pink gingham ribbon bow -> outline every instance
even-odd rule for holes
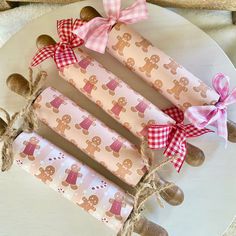
[[[57,21],[57,29],[60,40],[60,42],[59,42],[54,45],[52,45],[46,46],[39,50],[33,58],[31,64],[32,67],[37,65],[43,61],[50,57],[53,57],[56,64],[59,69],[68,65],[73,64],[77,62],[77,59],[74,53],[73,48],[77,47],[83,44],[83,40],[75,36],[72,31],[77,28],[84,24],[82,20],[76,19],[73,23],[73,19],[64,19],[66,20],[61,20]]]
[[[219,101],[214,105],[197,106],[193,106],[187,109],[185,113],[185,117],[196,127],[201,129],[205,127],[210,124],[216,128],[218,135],[222,137],[227,141],[228,132],[227,127],[227,106],[231,104],[236,103],[236,89],[235,87],[230,94],[229,87],[229,78],[223,74],[219,72],[213,79],[212,83],[215,90],[220,96]]]
[[[113,26],[118,22],[121,22],[127,24],[132,24],[142,20],[147,19],[147,13],[146,0],[137,0],[130,6],[122,10],[121,9],[121,0],[103,0],[104,9],[107,17],[105,18],[101,17],[97,17],[93,19],[79,28],[73,32],[85,41],[85,46],[90,49],[104,54],[108,39],[108,35]]]
[[[184,113],[176,107],[175,107],[164,110],[164,112],[176,121],[176,124],[158,125],[152,125],[148,127],[148,144],[149,148],[153,149],[157,149],[166,148],[163,154],[167,157],[176,157],[171,161],[178,172],[179,172],[182,166],[186,156],[187,151],[186,148],[186,139],[188,138],[200,136],[204,134],[212,131],[208,129],[204,128],[205,129],[199,129],[190,124],[185,125],[183,122],[184,120]]]

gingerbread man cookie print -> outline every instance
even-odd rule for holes
[[[57,118],[56,121],[58,124],[54,129],[54,130],[63,136],[65,135],[65,130],[70,130],[71,128],[69,124],[70,124],[71,120],[71,116],[67,114],[65,115],[63,115],[62,118]]]
[[[130,41],[132,37],[131,38],[131,34],[127,33],[124,33],[122,37],[121,36],[117,36],[117,40],[118,40],[116,44],[112,46],[112,48],[114,51],[118,51],[116,52],[121,56],[125,55],[124,54],[124,52],[123,52],[126,47],[130,47],[130,45],[129,41]]]
[[[163,65],[164,68],[168,70],[170,70],[170,72],[174,75],[178,74],[177,73],[177,69],[180,68],[182,68],[179,64],[174,61],[173,59],[169,58],[170,62],[166,64]]]
[[[117,101],[113,100],[112,102],[113,106],[110,110],[108,110],[109,113],[113,115],[118,119],[120,119],[120,117],[119,117],[121,112],[126,112],[126,108],[125,107],[127,103],[126,98],[124,97],[120,97]]]
[[[53,112],[58,113],[59,111],[59,109],[62,104],[65,105],[66,105],[65,98],[63,95],[53,95],[54,99],[51,101],[47,103],[46,102],[46,107],[54,109],[53,110]]]
[[[104,90],[108,90],[110,95],[114,96],[115,94],[115,90],[117,87],[121,87],[120,82],[121,81],[117,78],[108,78],[110,79],[108,83],[107,81],[107,83],[102,85],[102,87]]]
[[[71,189],[75,190],[78,189],[77,183],[77,179],[80,177],[82,177],[82,174],[80,172],[81,168],[76,164],[72,164],[70,168],[65,170],[65,173],[68,174],[66,178],[66,180],[62,181],[62,185],[66,187],[69,185],[70,185]]]
[[[112,217],[114,216],[117,220],[122,221],[122,216],[121,214],[122,208],[126,207],[126,204],[124,200],[124,196],[120,192],[116,192],[114,196],[114,198],[109,199],[109,203],[111,203],[112,204],[110,209],[106,213],[106,214],[108,217]]]
[[[155,124],[155,121],[154,120],[150,120],[146,123],[142,123],[141,125],[142,129],[138,132],[136,132],[137,135],[141,137],[146,137],[148,133],[148,126]]]
[[[117,23],[116,25],[115,23],[114,29],[117,29],[115,30],[120,31],[122,23]]]
[[[90,116],[83,116],[83,118],[82,122],[79,122],[81,123],[75,125],[75,128],[78,129],[82,129],[83,134],[88,135],[89,133],[89,128],[92,126],[96,126],[95,121],[97,120],[94,117]]]
[[[123,63],[125,66],[126,67],[130,70],[134,72],[135,70],[134,66],[135,64],[135,60],[132,58],[127,58],[127,60],[125,61],[123,61]]]
[[[91,93],[93,90],[97,90],[97,89],[96,85],[98,81],[95,75],[91,75],[93,76],[90,76],[88,80],[86,79],[84,79],[85,84],[83,88],[81,88],[81,90],[82,92],[87,94],[90,98],[91,97]]]
[[[86,211],[88,212],[90,211],[94,211],[94,212],[96,211],[96,207],[94,206],[98,205],[99,201],[99,199],[96,195],[92,195],[88,197],[89,198],[83,197],[82,200],[83,202],[79,204],[77,203],[78,205]]]
[[[141,67],[139,67],[139,70],[144,73],[147,77],[151,77],[151,74],[153,70],[157,70],[158,68],[157,62],[158,63],[160,59],[161,58],[157,55],[152,55],[150,58],[146,57],[145,56],[144,62],[145,60],[145,64]]]
[[[124,122],[123,125],[126,129],[131,130],[132,128],[131,124],[128,122]]]
[[[91,57],[87,56],[86,56],[82,58],[83,59],[79,61],[78,64],[79,67],[81,72],[84,74],[87,72],[87,68],[89,65],[93,65],[91,66],[95,65],[92,63],[93,59]],[[77,67],[76,63],[75,66]]]
[[[138,116],[142,118],[144,118],[144,114],[147,109],[150,109],[149,105],[151,105],[148,102],[143,99],[138,99],[138,104],[136,106],[132,106],[131,109],[131,111],[136,112],[138,112]]]
[[[45,168],[40,167],[39,170],[40,173],[36,175],[36,174],[34,175],[38,178],[44,183],[48,182],[46,181],[52,182],[53,178],[52,180],[52,176],[53,176],[55,172],[55,168],[52,166],[50,165]]]
[[[25,146],[24,150],[20,153],[20,156],[23,158],[28,157],[28,159],[32,161],[35,160],[35,155],[34,157],[36,149],[40,149],[40,145],[38,145],[39,141],[40,140],[36,137],[32,137],[28,140],[30,141],[24,141],[23,143]]]
[[[179,80],[175,80],[173,81],[174,85],[172,88],[167,90],[168,93],[173,95],[175,99],[179,100],[180,98],[181,93],[183,92],[187,92],[188,90],[187,85],[189,84],[189,80],[185,77],[181,77]]]
[[[163,82],[162,81],[157,79],[157,80],[154,81],[153,86],[158,92],[162,93],[162,90],[161,89],[163,85]]]
[[[148,47],[153,45],[146,39],[142,37],[140,41],[136,42],[135,43],[136,46],[141,48],[143,52],[148,52]]]
[[[72,78],[67,81],[72,85],[72,86],[76,88],[76,83]]]
[[[193,90],[198,93],[200,93],[200,94],[202,98],[206,98],[207,96],[207,92],[209,88],[208,87],[203,81],[199,81],[199,85],[195,87],[193,87]]]
[[[118,168],[114,173],[116,176],[122,179],[125,179],[126,177],[126,175],[130,175],[133,173],[129,170],[132,168],[133,164],[131,160],[130,159],[126,159],[121,163],[117,163],[116,165]]]
[[[119,153],[123,145],[123,141],[121,137],[119,136],[116,138],[112,137],[114,138],[112,138],[113,140],[112,144],[110,146],[106,146],[105,148],[108,152],[112,152],[113,154],[113,156],[118,157],[121,155]]]
[[[188,102],[184,102],[181,106],[181,104],[178,104],[178,107],[183,111],[187,110],[188,108],[192,106],[192,104]]]
[[[95,152],[100,152],[100,148],[99,147],[101,143],[101,138],[98,136],[94,136],[91,141],[89,140],[86,141],[87,147],[84,149],[82,150],[89,155],[94,156],[95,154]]]

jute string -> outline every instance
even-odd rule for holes
[[[13,149],[12,144],[17,135],[23,131],[30,132],[34,130],[37,130],[38,126],[38,121],[33,109],[32,104],[41,91],[42,82],[44,81],[47,75],[45,71],[40,71],[33,80],[33,74],[32,69],[29,69],[29,93],[24,97],[27,99],[27,103],[20,111],[15,113],[11,117],[7,111],[0,107],[0,111],[4,113],[6,121],[6,128],[3,134],[0,138],[0,141],[3,141],[2,156],[2,165],[1,170],[6,171],[10,169],[13,163]],[[17,128],[15,128],[18,121],[21,121],[21,125]]]
[[[2,150],[2,171],[9,170],[13,163],[13,150],[12,145],[14,140],[19,133],[23,131],[30,132],[38,128],[38,121],[33,109],[32,104],[41,91],[41,83],[47,76],[46,72],[39,72],[33,81],[33,74],[32,69],[29,69],[29,93],[25,97],[27,100],[27,104],[18,112],[10,116],[7,111],[0,107],[0,109],[5,115],[6,122],[7,126],[3,134],[0,139],[4,142]],[[158,181],[158,176],[156,172],[173,159],[168,159],[160,164],[154,167],[152,165],[152,152],[149,152],[149,157],[147,154],[148,149],[146,140],[143,140],[141,147],[140,152],[148,170],[138,185],[135,187],[134,202],[133,210],[129,218],[125,223],[119,235],[124,236],[130,236],[134,230],[135,225],[139,220],[141,216],[145,202],[151,197],[156,194],[158,195],[162,191],[173,186],[171,183],[166,184],[161,186],[157,185]],[[14,128],[15,124],[19,120],[23,121],[19,128]]]
[[[134,231],[135,224],[140,220],[144,205],[146,201],[150,198],[155,195],[159,196],[160,192],[165,190],[173,186],[173,184],[172,183],[168,183],[164,185],[157,185],[158,181],[158,176],[157,171],[163,168],[164,166],[172,161],[172,157],[166,160],[155,166],[153,166],[152,161],[150,158],[152,158],[153,152],[150,152],[150,154],[149,158],[145,157],[148,150],[146,140],[143,140],[140,150],[142,156],[145,163],[148,168],[147,172],[139,183],[135,188],[134,201],[133,210],[128,219],[123,226],[121,230],[118,235],[121,236],[131,236],[133,231]]]

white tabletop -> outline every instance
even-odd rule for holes
[[[236,189],[235,185],[236,173],[236,144],[229,143],[227,150],[225,150],[222,140],[211,134],[191,141],[204,150],[207,157],[204,165],[198,168],[193,168],[185,164],[180,174],[176,173],[172,166],[166,167],[162,172],[163,176],[181,186],[185,193],[185,201],[180,207],[171,207],[166,204],[164,209],[159,208],[154,199],[148,201],[145,214],[149,218],[163,226],[168,230],[170,236],[217,236],[222,234],[236,213]],[[54,236],[97,235],[107,236],[114,234],[110,229],[43,184],[15,165],[9,172],[0,175],[0,236],[9,236],[30,235],[39,236],[50,235]],[[228,58],[215,42],[199,29],[180,16],[168,10],[148,4],[150,19],[132,26],[153,42],[157,46],[173,57],[200,78],[209,84],[214,74],[221,71],[231,77],[231,84],[236,86],[236,70]],[[25,102],[22,98],[9,92],[5,84],[5,80],[9,74],[16,72],[21,73],[27,76],[27,68],[31,58],[36,49],[35,42],[37,36],[44,33],[49,34],[58,39],[56,32],[56,20],[65,18],[78,17],[81,8],[86,5],[92,5],[102,12],[101,1],[95,3],[91,0],[69,5],[58,9],[28,24],[25,28],[12,38],[8,42],[0,51],[0,106],[6,108],[9,112],[17,111]],[[59,78],[54,63],[48,61],[42,64],[42,68],[47,69],[51,84],[60,90],[107,123],[132,141],[137,142],[130,134],[119,126],[100,110],[89,102]],[[103,56],[93,53],[94,57],[108,67],[111,71],[120,76],[135,89],[161,108],[170,105],[166,100],[149,87],[139,78],[130,72],[109,55]],[[51,131],[44,127],[39,131],[60,146],[79,158],[96,167],[94,163],[88,162],[87,158],[71,146],[65,146],[62,138],[55,137]],[[229,109],[230,118],[236,117],[236,111],[235,106]],[[106,173],[104,174],[109,178],[114,179]],[[133,1],[127,1],[127,4]]]

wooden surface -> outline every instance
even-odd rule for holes
[[[193,168],[185,164],[180,174],[177,174],[171,165],[161,172],[168,180],[176,182],[185,192],[185,202],[180,207],[171,207],[167,205],[164,209],[157,207],[155,199],[148,201],[145,213],[148,217],[165,227],[169,232],[169,236],[217,236],[222,234],[233,218],[236,213],[236,207],[235,203],[236,195],[235,181],[236,177],[236,161],[235,157],[236,149],[236,144],[229,144],[225,151],[223,141],[212,134],[208,134],[191,142],[202,148],[206,154],[206,161],[202,167]],[[0,235],[7,236],[32,235],[37,236],[51,235],[63,236],[67,235],[74,236],[89,236],[94,235],[103,236],[114,235],[110,230],[74,205],[22,170],[18,166],[14,166],[10,172],[0,174],[0,184],[1,188],[0,201]],[[213,40],[196,27],[183,18],[172,12],[157,6],[149,5],[149,20],[132,26],[153,42],[157,46],[169,54],[208,84],[215,73],[223,72],[231,76],[231,83],[236,85],[236,70],[224,53]],[[58,39],[56,31],[56,19],[78,17],[81,8],[86,5],[94,5],[100,12],[102,8],[101,1],[91,1],[78,2],[61,8],[33,21],[7,43],[0,51],[0,106],[6,108],[11,112],[16,111],[24,104],[24,100],[8,91],[5,84],[5,80],[10,73],[18,72],[27,76],[27,68],[32,55],[36,51],[35,40],[41,33],[51,34],[54,38]],[[56,67],[53,61],[49,60],[42,64],[41,68],[47,69],[49,76],[49,84],[53,85],[72,99],[132,141],[137,142],[132,136],[89,101],[58,77]],[[146,85],[142,80],[122,66],[115,59],[108,55],[101,55],[94,53],[90,53],[112,71],[162,109],[170,105],[164,98]],[[39,131],[58,145],[92,166],[112,180],[116,180],[75,148],[43,126]],[[229,114],[232,119],[236,117],[236,111],[235,106],[229,108]],[[127,4],[133,1],[127,1]]]

